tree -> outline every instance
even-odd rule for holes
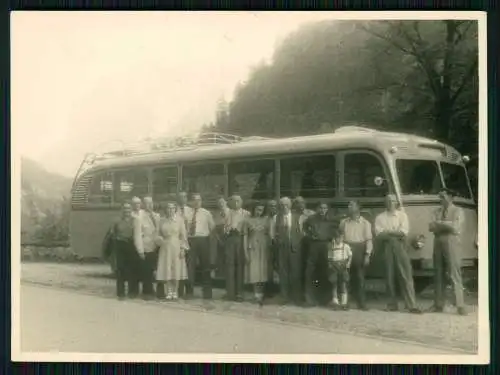
[[[432,97],[432,114],[434,121],[434,126],[431,131],[436,139],[447,142],[456,138],[456,131],[469,127],[473,127],[477,120],[477,97],[478,60],[477,41],[477,21],[445,20],[441,21],[385,21],[374,23],[360,23],[360,28],[370,34],[386,42],[395,49],[410,57],[414,60],[413,67],[418,67],[418,71],[425,80],[428,94]],[[465,124],[461,123],[464,112],[470,112]]]
[[[477,70],[477,23],[473,21],[446,20],[442,21],[376,21],[364,22],[342,21],[324,21],[308,25],[289,35],[276,49],[271,63],[255,66],[246,82],[239,84],[229,108],[227,121],[215,123],[217,129],[242,135],[285,136],[320,133],[333,130],[343,124],[365,124],[381,130],[409,132],[432,137],[453,145],[463,153],[477,154],[478,75]]]

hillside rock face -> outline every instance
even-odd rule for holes
[[[21,234],[23,240],[29,240],[33,238],[37,232],[41,230],[48,217],[60,218],[64,216],[68,207],[72,179],[67,177],[52,173],[44,169],[41,165],[34,161],[23,157],[21,160]]]

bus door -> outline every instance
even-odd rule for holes
[[[349,150],[343,151],[338,154],[340,163],[340,194],[333,207],[338,217],[346,217],[348,213],[348,205],[350,201],[356,201],[360,204],[361,210],[361,215],[372,224],[372,232],[374,237],[374,222],[377,215],[384,210],[384,199],[386,194],[393,191],[393,184],[389,168],[383,157],[373,151],[360,149],[361,150]],[[374,240],[374,251],[369,268],[367,272],[367,277],[383,277],[384,258],[382,253],[377,245],[377,241]],[[382,184],[376,184],[375,182],[376,178],[382,179]]]

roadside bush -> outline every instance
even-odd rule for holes
[[[34,241],[38,241],[42,243],[67,242],[69,241],[69,225],[70,203],[68,198],[64,197],[62,202],[58,204],[50,210],[46,211],[44,217],[40,220],[38,228],[35,232],[34,237]]]

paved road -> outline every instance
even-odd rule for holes
[[[52,351],[67,352],[120,353],[245,353],[292,354],[450,354],[454,353],[416,345],[328,332],[261,321],[256,318],[243,318],[223,316],[208,312],[187,311],[170,307],[166,304],[150,304],[139,301],[121,301],[35,286],[21,285],[21,347],[23,352],[47,352]]]

